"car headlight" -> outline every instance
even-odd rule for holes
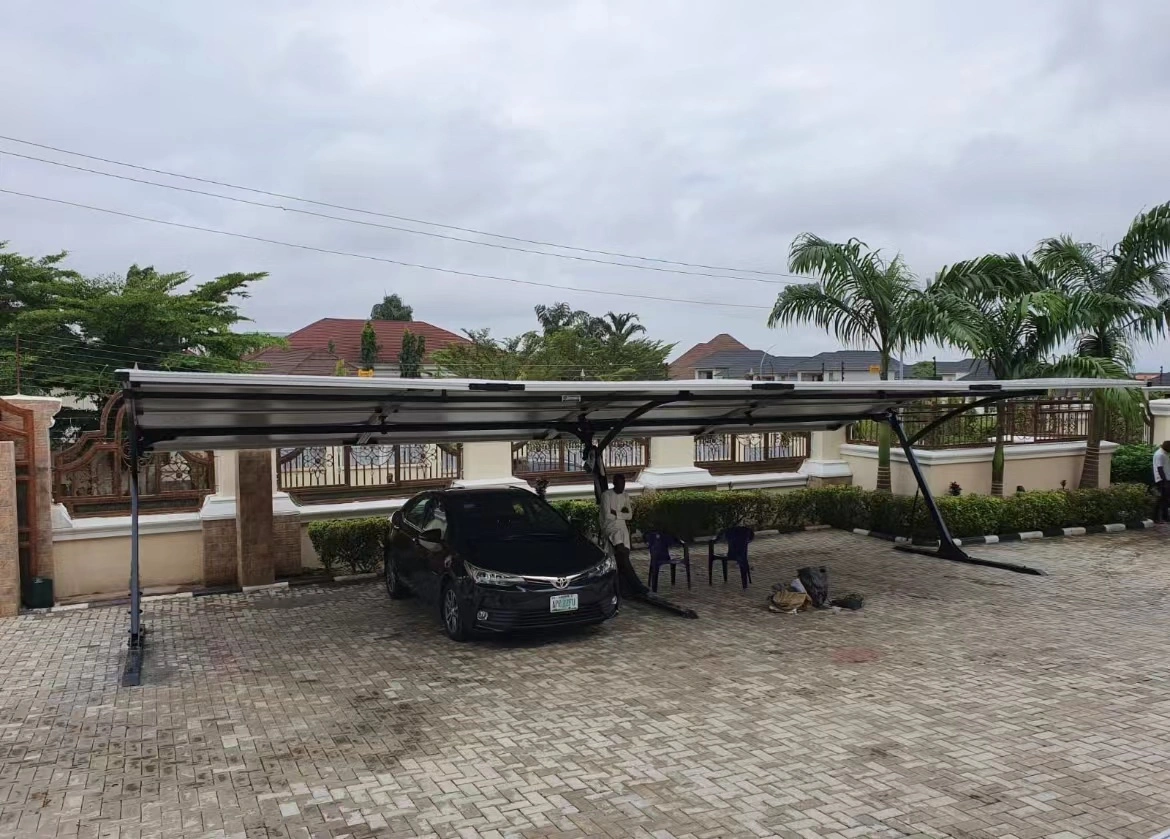
[[[518,585],[524,583],[524,578],[518,575],[504,573],[477,567],[464,560],[464,566],[467,573],[473,580],[477,584],[502,587]]]
[[[604,576],[616,570],[616,562],[613,557],[607,556],[602,562],[587,570],[583,576],[588,578],[592,578]]]

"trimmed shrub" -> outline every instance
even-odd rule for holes
[[[954,537],[959,538],[988,535],[994,535],[1000,532],[1001,509],[1003,505],[1003,500],[992,496],[967,495],[963,496],[950,496],[938,499],[939,506],[945,522]],[[937,538],[937,532],[931,521],[929,526],[931,538]]]
[[[1020,493],[1003,499],[998,530],[993,532],[1007,533],[1042,530],[1067,526],[1070,493],[1066,491],[1033,491]]]
[[[866,491],[851,486],[782,492],[750,491],[668,491],[635,496],[631,532],[663,531],[684,540],[713,535],[731,526],[744,525],[760,530],[797,531],[808,525],[825,525],[844,530],[863,529],[901,536],[935,539],[938,534],[923,499]],[[1153,500],[1143,484],[1122,484],[1103,489],[1024,492],[1004,498],[977,495],[943,496],[936,499],[950,532],[957,538],[1072,527],[1136,522],[1151,514]],[[319,521],[309,525],[309,536],[327,572],[360,573],[377,569],[382,560],[389,521],[382,518]],[[551,504],[588,538],[598,539],[599,521],[597,506],[592,500],[561,500]]]
[[[308,534],[326,572],[332,574],[339,570],[349,573],[365,573],[377,570],[383,561],[385,544],[389,529],[389,519],[380,517],[367,518],[330,520],[309,523]]]
[[[673,491],[640,495],[635,501],[632,522],[633,528],[642,533],[657,531],[669,533],[683,540],[691,540],[698,536],[710,535],[726,528],[742,524],[760,529],[760,521],[766,518],[770,505],[767,494],[759,492]]]
[[[558,500],[550,504],[568,520],[570,524],[590,540],[597,541],[599,537],[600,522],[598,509],[595,501],[583,500]]]
[[[1152,485],[1153,481],[1152,460],[1155,447],[1151,445],[1138,444],[1122,445],[1114,452],[1111,461],[1111,484],[1122,484],[1126,483]]]
[[[835,528],[850,530],[859,527],[868,528],[871,508],[870,497],[877,493],[870,493],[854,487],[829,487],[807,491],[812,496],[810,506],[814,523],[824,524]]]
[[[1102,525],[1116,523],[1128,523],[1146,519],[1152,512],[1154,500],[1144,484],[1119,484],[1105,489],[1085,489],[1067,493],[1068,503],[1065,527]]]
[[[761,517],[759,529],[773,529],[783,532],[792,532],[800,530],[809,525],[817,524],[815,505],[816,495],[808,490],[797,490],[792,492],[776,493],[760,493],[767,502],[767,514]]]

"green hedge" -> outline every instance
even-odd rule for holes
[[[378,569],[383,560],[385,543],[389,530],[389,519],[381,517],[369,518],[345,519],[310,522],[308,529],[309,538],[326,572],[332,574],[339,571],[350,574],[371,572]]]
[[[740,524],[759,530],[797,531],[808,525],[827,525],[841,529],[861,529],[926,538],[938,536],[921,500],[845,487],[785,492],[762,492],[675,491],[645,494],[634,498],[632,529],[638,533],[660,530],[688,540]],[[999,498],[978,495],[944,496],[937,500],[953,536],[961,537],[1140,521],[1152,512],[1152,498],[1142,484],[1118,484],[1107,489],[1036,491]],[[376,570],[382,561],[390,520],[382,517],[320,521],[309,524],[309,537],[327,573],[362,573]],[[598,537],[598,508],[591,500],[554,501],[552,505],[590,538]]]
[[[1155,447],[1151,445],[1139,444],[1121,445],[1114,453],[1111,460],[1111,482],[1115,484],[1120,483],[1129,483],[1152,484],[1153,479],[1152,468],[1152,460]]]
[[[841,529],[861,529],[926,538],[938,536],[922,500],[844,487],[786,492],[744,492],[682,491],[645,494],[635,498],[632,525],[634,532],[664,531],[686,540],[715,533],[727,527],[742,524],[760,530],[796,531],[808,525],[827,525]],[[976,495],[942,496],[936,500],[953,535],[960,538],[1056,528],[1133,522],[1149,517],[1153,503],[1144,485],[1122,484],[1099,490],[1068,490],[1027,492],[1003,498]],[[592,501],[559,501],[553,505],[591,536],[597,533],[597,509]]]

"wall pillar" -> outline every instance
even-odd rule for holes
[[[646,491],[685,488],[716,488],[717,480],[709,471],[695,465],[695,438],[690,436],[651,437],[649,464],[639,475],[638,480]]]
[[[275,580],[274,552],[273,491],[272,487],[273,461],[272,451],[267,450],[250,450],[237,453],[236,508],[236,575],[238,584],[245,587],[272,584]]]
[[[32,409],[34,414],[34,439],[33,444],[36,462],[32,490],[35,494],[35,520],[33,524],[32,542],[34,547],[34,565],[31,575],[49,578],[53,577],[53,539],[52,456],[49,432],[54,423],[54,417],[61,408],[61,399],[52,397],[14,395],[2,398],[11,404],[26,409]]]
[[[15,463],[15,444],[10,441],[0,441],[0,617],[10,617],[19,614],[21,598],[19,560],[19,541],[16,500]]]
[[[273,513],[273,535],[272,544],[274,571],[277,576],[286,577],[299,575],[302,571],[300,521],[299,508],[287,492],[280,491],[278,474],[279,468],[279,448],[272,453],[271,486]]]
[[[237,463],[235,451],[216,451],[214,464],[216,483],[215,494],[205,497],[200,513],[202,529],[202,583],[206,586],[232,585],[236,580],[237,559],[236,538],[236,499]]]
[[[456,487],[465,488],[488,487],[509,487],[530,488],[525,480],[515,477],[512,472],[512,443],[505,442],[476,442],[462,444],[462,477],[452,483]]]
[[[1160,445],[1163,441],[1170,440],[1170,399],[1157,399],[1149,401],[1149,406],[1153,419],[1153,441],[1155,445]]]
[[[800,466],[799,471],[807,477],[809,489],[831,485],[848,485],[852,483],[852,471],[848,462],[841,458],[841,446],[847,441],[846,428],[835,430],[815,431],[810,434],[810,450],[808,459]]]

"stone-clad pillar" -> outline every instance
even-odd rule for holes
[[[33,576],[52,578],[53,574],[52,493],[52,457],[49,432],[54,423],[54,417],[61,408],[61,399],[51,397],[14,395],[3,397],[4,401],[15,406],[33,411],[34,421],[33,425],[34,439],[35,469],[32,475],[33,484],[31,491],[35,493],[35,519],[32,523],[32,540],[34,555],[34,565],[31,571]]]
[[[237,456],[236,517],[236,539],[237,583],[243,587],[272,584],[275,580],[274,551],[272,456],[271,450],[255,451],[239,451]]]
[[[19,539],[16,500],[15,461],[15,444],[10,441],[0,441],[0,617],[10,617],[18,614],[21,600],[19,560]]]

